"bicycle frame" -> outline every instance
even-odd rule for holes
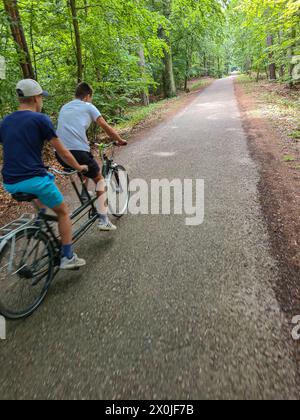
[[[88,230],[98,219],[98,213],[95,204],[97,197],[90,197],[89,193],[84,182],[84,178],[82,174],[75,171],[71,172],[66,172],[58,171],[55,169],[49,169],[53,172],[66,176],[70,177],[71,184],[81,204],[82,205],[72,213],[70,217],[73,222],[78,216],[81,216],[78,221],[82,218],[89,213],[89,220],[74,232],[73,237],[73,242],[76,243]],[[80,182],[81,186],[87,197],[91,199],[87,202],[84,202],[75,181],[74,176],[78,175]],[[85,211],[88,209],[87,213]]]
[[[89,220],[86,222],[75,231],[73,235],[73,243],[78,242],[81,238],[91,227],[98,219],[98,213],[95,204],[98,198],[96,197],[92,198],[89,194],[88,190],[84,182],[84,176],[76,171],[66,172],[68,171],[59,171],[54,168],[48,168],[53,172],[57,174],[69,177],[74,190],[81,204],[81,206],[73,212],[71,216],[71,220],[73,221],[80,216],[79,220],[89,213]],[[105,173],[102,174],[106,180],[110,173],[111,175],[111,170],[114,166],[113,159],[109,159],[106,154],[107,150],[114,147],[115,143],[113,142],[108,145],[102,144],[97,144],[99,148],[100,155]],[[59,242],[52,229],[47,222],[48,221],[53,221],[50,215],[50,220],[49,220],[49,216],[41,216],[46,224],[47,231],[55,241],[57,247]],[[84,202],[75,181],[74,176],[78,175],[82,189],[86,196],[90,198],[89,202]],[[85,212],[88,208],[88,210],[85,214]],[[114,149],[113,154],[114,156]]]
[[[118,166],[113,163],[114,159],[114,148],[116,145],[115,141],[107,145],[105,144],[100,144],[96,143],[96,145],[99,149],[99,153],[103,166],[102,175],[106,180],[111,170],[114,166]],[[106,154],[109,149],[112,149],[112,157],[109,159]]]
[[[88,191],[84,182],[83,175],[78,172],[78,176],[80,180],[82,188],[85,193],[90,199],[88,202],[84,202],[75,182],[73,175],[69,178],[71,179],[71,183],[81,203],[80,207],[72,213],[71,218],[72,221],[76,219],[79,216],[84,217],[85,214],[90,213],[89,220],[80,227],[73,235],[73,242],[76,243],[89,229],[98,219],[98,213],[95,204],[97,200],[97,196],[93,198],[90,196]],[[88,209],[90,210],[86,213],[83,212]]]
[[[75,171],[69,172],[59,171],[54,168],[49,168],[49,170],[57,174],[69,177],[74,190],[81,204],[82,205],[72,213],[70,217],[72,222],[79,217],[76,221],[77,222],[86,215],[89,214],[88,220],[77,229],[73,234],[73,243],[78,242],[81,238],[92,226],[98,219],[98,215],[95,203],[98,197],[91,198],[85,185],[83,175]],[[57,257],[55,262],[57,266],[60,264],[61,246],[61,242],[59,237],[53,229],[50,223],[58,221],[56,216],[40,214],[39,218],[43,226],[45,231],[49,236],[51,242],[55,253]],[[74,176],[78,176],[83,190],[90,199],[87,203],[83,201],[75,181]],[[34,202],[34,204],[38,212],[38,207]],[[31,223],[31,226],[34,222],[34,218]],[[57,268],[56,274],[59,270]]]

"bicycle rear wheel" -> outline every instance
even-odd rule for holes
[[[30,316],[41,304],[45,298],[54,275],[54,251],[51,242],[46,234],[37,228],[29,227],[18,232],[3,244],[0,253],[0,313],[6,318],[15,320]]]
[[[110,212],[113,216],[117,218],[121,218],[125,214],[127,213],[129,202],[130,197],[129,182],[129,177],[126,170],[123,166],[119,165],[113,168],[111,180],[109,187],[110,192],[108,196],[109,206]]]

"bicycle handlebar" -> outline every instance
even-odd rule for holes
[[[95,145],[101,148],[106,149],[110,148],[114,146],[117,146],[118,144],[118,142],[112,142],[108,144],[100,143],[102,144],[96,143],[95,144]]]
[[[81,173],[81,172],[75,170],[73,171],[68,172],[64,171],[61,171],[51,167],[49,168],[47,168],[51,171],[59,175],[66,176],[72,176],[76,174]]]

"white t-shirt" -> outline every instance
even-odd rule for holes
[[[91,103],[87,103],[78,99],[76,99],[62,107],[59,115],[58,122],[57,134],[68,150],[81,151],[90,152],[90,147],[86,132],[89,128],[92,122],[96,122],[101,115],[100,111]]]

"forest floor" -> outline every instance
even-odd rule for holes
[[[300,91],[296,89],[292,90],[283,85],[266,81],[254,82],[245,76],[240,76],[235,83],[237,97],[242,111],[244,127],[248,135],[249,148],[253,157],[259,164],[261,178],[259,186],[261,204],[267,221],[274,254],[280,265],[281,279],[278,285],[277,298],[284,312],[293,316],[300,313],[300,289],[299,285],[300,273]]]
[[[179,91],[177,97],[172,99],[160,100],[152,104],[148,107],[136,106],[132,107],[126,114],[126,121],[122,122],[115,127],[122,137],[130,141],[131,137],[146,129],[151,128],[173,115],[181,109],[189,104],[195,97],[200,92],[211,84],[215,80],[211,78],[199,78],[190,81],[188,86],[189,92]],[[3,190],[2,183],[0,183],[0,227],[23,214],[32,211],[31,206],[26,204],[20,205],[10,198],[12,197]],[[57,181],[63,193],[67,194],[71,187],[69,183],[63,178],[58,177]],[[59,168],[55,158],[52,155],[52,151],[46,155],[47,165]],[[106,141],[107,139],[105,135],[100,136],[100,141]],[[0,169],[2,168],[1,153],[0,154]]]

